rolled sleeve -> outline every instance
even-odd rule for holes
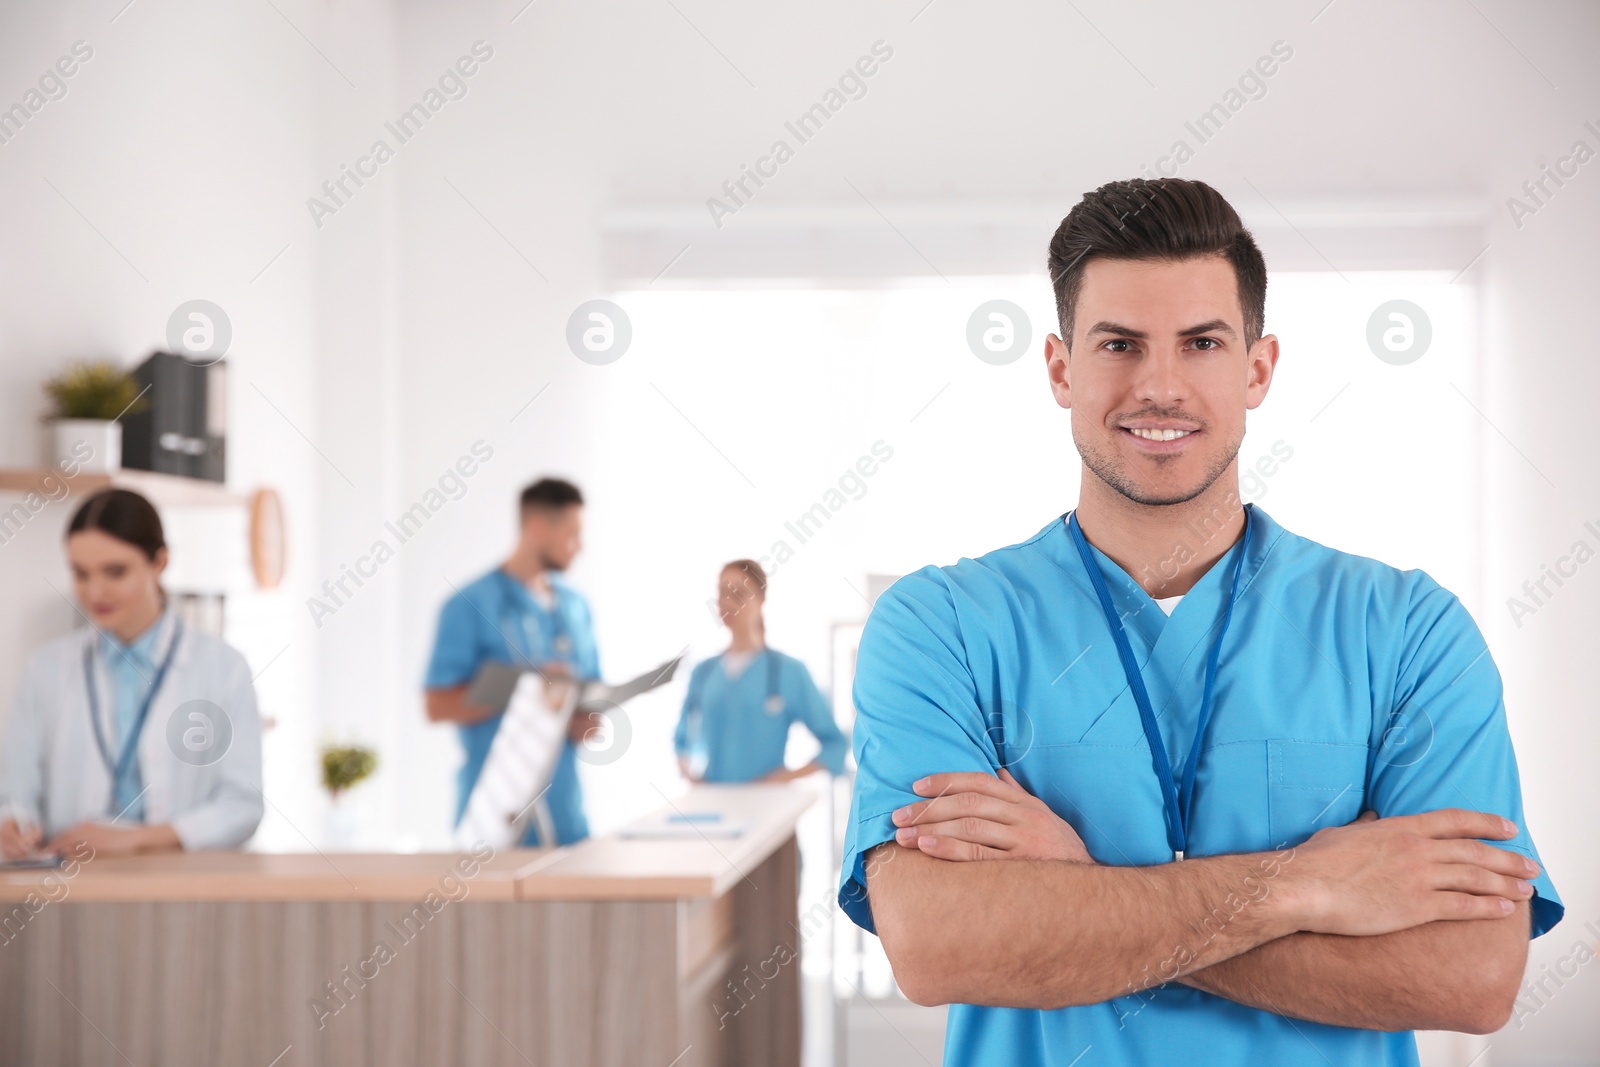
[[[974,771],[997,774],[999,760],[984,724],[948,584],[939,569],[931,566],[899,580],[879,598],[862,634],[853,693],[857,714],[852,746],[857,766],[843,858],[838,904],[861,928],[876,933],[866,889],[866,852],[894,837],[893,810],[919,799],[911,789],[916,780],[931,773]]]
[[[447,600],[440,610],[435,639],[424,682],[426,689],[448,688],[469,683],[481,663],[477,640],[480,617],[477,610],[464,593],[457,593]]]

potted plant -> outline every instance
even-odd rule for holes
[[[341,803],[341,796],[373,773],[377,765],[376,752],[358,745],[323,744],[320,751],[323,787],[327,790],[332,804],[328,837],[330,845],[347,848],[353,844],[356,834],[354,811],[347,802]]]
[[[79,361],[43,385],[53,410],[47,417],[51,430],[49,460],[54,464],[75,463],[77,470],[113,474],[121,468],[122,425],[118,420],[124,413],[142,409],[145,404],[136,381],[129,372],[110,362]]]

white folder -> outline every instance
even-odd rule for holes
[[[536,671],[526,671],[518,679],[462,817],[453,834],[456,847],[468,850],[481,841],[498,850],[513,847],[521,841],[529,819],[534,819],[542,845],[555,844],[555,829],[544,797],[553,779],[571,717],[579,707],[602,712],[671,680],[682,654],[621,685],[611,686],[599,681],[582,681],[569,686],[564,706],[553,711],[544,700],[545,681]]]

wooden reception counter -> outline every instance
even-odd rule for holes
[[[800,991],[795,824],[814,796],[785,786],[702,787],[666,807],[660,816],[716,814],[745,828],[738,837],[718,836],[714,823],[678,823],[682,836],[595,838],[567,848],[434,854],[208,853],[93,859],[59,871],[0,871],[0,1063],[213,1065],[233,1063],[275,1067],[435,1064],[666,1067],[747,1064],[797,1067],[800,1057]]]

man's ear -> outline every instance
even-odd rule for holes
[[[1257,408],[1266,398],[1280,353],[1279,342],[1275,335],[1262,336],[1252,347],[1249,359],[1246,407],[1250,410]]]
[[[1050,333],[1045,340],[1044,354],[1051,391],[1058,405],[1065,409],[1071,409],[1070,360],[1070,352],[1065,341],[1055,333]]]

